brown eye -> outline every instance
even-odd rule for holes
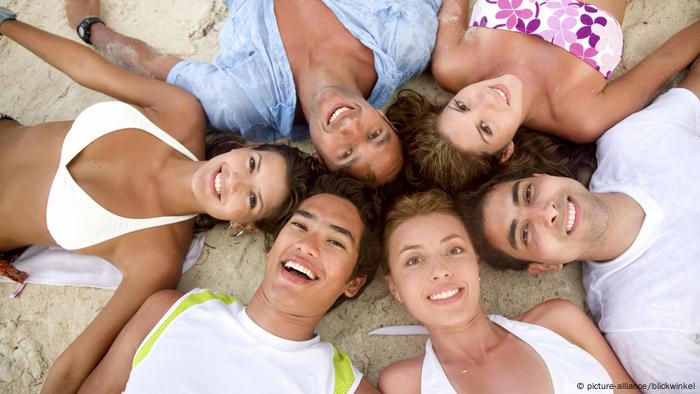
[[[378,130],[375,130],[370,133],[369,132],[368,139],[371,140],[378,138],[382,133],[382,130],[380,129],[376,129]]]
[[[528,205],[531,204],[532,200],[532,186],[531,184],[527,186],[524,192],[524,199],[525,201]]]
[[[339,155],[340,160],[342,160],[347,159],[351,155],[353,151],[352,148],[349,148],[343,152]]]
[[[521,231],[521,238],[524,245],[527,246],[528,244],[529,229],[529,225],[524,225]]]
[[[455,100],[455,106],[461,111],[467,111],[468,109],[468,107],[463,102],[459,100]]]
[[[253,173],[256,167],[256,163],[254,158],[251,156],[249,159],[249,169],[250,173]]]
[[[257,205],[257,197],[254,193],[250,193],[249,199],[249,203],[252,211]]]
[[[486,123],[482,121],[481,123],[480,121],[480,128],[482,131],[484,133],[490,136],[492,135],[492,131],[490,127]]]

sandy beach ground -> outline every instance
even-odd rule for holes
[[[111,291],[89,288],[43,286],[29,284],[18,299],[8,299],[15,285],[0,283],[0,393],[38,393],[48,370],[54,360],[96,315],[111,296]],[[186,58],[210,61],[217,49],[217,36],[228,10],[217,0],[177,0],[171,1],[103,0],[103,19],[117,30],[142,39],[160,50]],[[391,299],[380,274],[359,299],[345,304],[325,317],[318,329],[322,337],[348,353],[356,365],[375,383],[380,370],[394,360],[416,355],[423,351],[425,337],[369,337],[366,333],[380,326],[415,323],[403,307]],[[84,108],[107,97],[81,87],[22,48],[5,38],[0,38],[0,111],[12,114],[25,124],[72,119]],[[261,278],[264,259],[264,244],[262,236],[251,234],[232,239],[222,226],[208,232],[204,252],[194,267],[185,274],[179,286],[182,291],[203,286],[234,295],[246,301],[251,297]],[[576,263],[567,266],[562,272],[534,277],[525,273],[497,272],[482,266],[482,300],[486,312],[507,315],[517,314],[547,299],[564,298],[583,306],[584,294],[581,284],[580,264]],[[622,74],[674,33],[700,17],[700,0],[631,0],[624,23],[625,47],[623,59],[615,74]],[[75,31],[67,26],[62,1],[0,0],[0,5],[16,10],[21,20],[77,41]],[[407,85],[430,95],[444,94],[426,73]]]

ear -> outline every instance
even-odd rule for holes
[[[235,222],[231,222],[229,226],[229,227],[235,235],[241,235],[235,233],[239,232],[256,233],[260,231],[254,224],[244,224]]]
[[[386,283],[389,288],[391,295],[400,303],[402,303],[401,297],[395,284],[392,277],[390,275],[386,275],[385,274],[384,279]]]
[[[514,152],[514,142],[511,140],[503,151],[502,151],[500,159],[499,158],[500,163],[504,163],[508,161],[511,157]]]
[[[257,233],[261,231],[252,223],[248,224],[242,224],[241,227],[243,230],[244,231],[250,233]]]
[[[367,279],[365,276],[359,276],[352,279],[346,284],[346,288],[343,294],[349,298],[354,297],[364,285]]]
[[[552,264],[534,263],[530,263],[527,269],[527,272],[533,275],[535,275],[547,272],[558,272],[562,270],[564,264]]]

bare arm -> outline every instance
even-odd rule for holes
[[[355,391],[356,394],[378,394],[380,393],[367,379],[363,377],[360,383]]]
[[[121,267],[123,274],[122,281],[112,297],[96,317],[86,328],[56,360],[49,370],[42,392],[47,393],[72,393],[77,391],[110,348],[113,342],[123,328],[149,296],[161,290],[175,288],[181,276],[181,263],[191,239],[191,224],[187,222],[180,225],[170,225],[128,234],[119,239],[111,241],[116,252],[112,255],[101,256]]]
[[[465,42],[464,38],[468,28],[469,18],[469,0],[443,0],[438,16],[438,28],[435,48],[432,57],[431,70],[438,84],[449,91],[456,91],[465,86],[465,82],[460,79],[461,74],[468,72],[467,65],[474,53],[469,42]]]
[[[612,350],[596,326],[580,308],[571,302],[562,300],[550,300],[533,308],[525,314],[523,320],[548,328],[584,350],[594,357],[605,369],[610,376],[614,385],[625,383],[629,385],[634,383],[632,379],[621,364]],[[616,390],[615,393],[639,393],[639,390]]]
[[[393,363],[384,369],[381,373],[378,380],[378,387],[381,392],[385,394],[398,393],[396,394],[420,393],[421,383],[420,378],[423,359],[423,355],[414,358],[398,361]]]
[[[700,20],[679,32],[667,41],[620,78],[607,84],[603,91],[589,100],[582,102],[581,107],[573,108],[572,120],[571,125],[576,129],[581,128],[581,135],[570,138],[575,142],[583,143],[594,141],[608,129],[630,114],[640,110],[649,103],[658,92],[674,76],[689,64],[700,54]],[[576,123],[581,126],[575,128]]]
[[[183,295],[179,292],[174,290],[162,290],[149,297],[121,331],[109,350],[81,387],[81,391],[90,392],[98,392],[119,393],[124,390],[131,370],[133,359],[138,348],[148,334],[172,305]]]
[[[687,74],[683,80],[679,85],[679,87],[687,89],[694,93],[694,94],[700,98],[700,57],[698,57],[691,66]]]
[[[114,65],[92,50],[82,45],[18,21],[7,21],[0,25],[0,33],[10,38],[27,49],[83,86],[106,94],[119,100],[144,108],[148,114],[155,117],[159,126],[166,129],[176,131],[174,137],[182,141],[194,128],[203,135],[205,120],[201,107],[195,97],[178,87],[129,72]]]

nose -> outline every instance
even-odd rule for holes
[[[559,216],[559,212],[554,201],[549,201],[539,206],[533,207],[536,217],[537,221],[542,222],[545,226],[550,227],[555,225]]]
[[[316,236],[313,234],[309,234],[296,241],[294,248],[299,252],[300,256],[305,257],[307,256],[315,258],[319,257],[318,241]]]
[[[431,281],[437,281],[437,280],[450,278],[452,274],[451,271],[445,263],[441,259],[437,259],[437,260],[433,266],[433,270],[431,276]]]
[[[362,132],[361,117],[359,113],[354,116],[350,116],[344,120],[339,129],[341,135],[347,139],[347,142],[359,143],[362,142]]]

